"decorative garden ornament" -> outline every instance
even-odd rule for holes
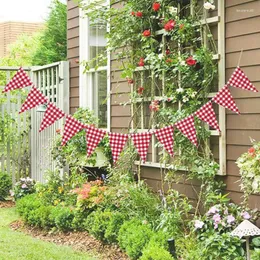
[[[246,246],[247,256],[247,260],[250,260],[249,240],[250,235],[251,236],[255,236],[260,235],[260,229],[249,221],[248,220],[244,220],[241,224],[234,229],[231,233],[232,236],[237,236],[241,238],[244,237],[246,238]]]

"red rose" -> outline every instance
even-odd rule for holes
[[[154,3],[153,4],[153,9],[154,11],[158,11],[159,10],[161,5],[159,4],[161,3],[156,2]]]
[[[144,90],[144,88],[143,87],[139,87],[137,92],[138,92],[139,95],[142,95]]]
[[[140,58],[140,60],[138,64],[140,66],[144,66],[145,65],[144,60],[144,58]]]
[[[166,55],[170,55],[171,53],[171,52],[168,48],[166,51]]]
[[[180,24],[179,28],[180,28],[181,31],[184,27],[184,24]]]
[[[139,11],[137,13],[136,11],[136,16],[141,18],[143,15],[143,13]]]
[[[133,84],[135,82],[133,81],[135,80],[131,79],[126,80],[128,81],[128,84]]]
[[[177,23],[173,20],[169,20],[164,26],[164,28],[166,31],[170,31],[173,30],[176,24]]]
[[[135,12],[132,11],[131,14],[133,16],[135,16]]]
[[[144,38],[145,37],[147,37],[151,36],[151,31],[149,30],[145,30],[143,33]]]
[[[186,60],[186,64],[190,66],[194,66],[197,62],[195,59],[194,60],[192,56],[188,57]]]
[[[255,148],[253,147],[251,147],[248,151],[249,154],[254,154],[255,152]]]

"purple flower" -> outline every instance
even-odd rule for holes
[[[195,224],[193,225],[195,225],[195,229],[200,229],[204,226],[204,222],[203,222],[199,220],[195,220]]]
[[[215,214],[216,213],[220,211],[214,206],[212,207],[211,207],[207,213],[207,215]]]
[[[27,188],[27,185],[26,184],[22,184],[21,188],[23,189]]]
[[[214,225],[214,229],[217,229],[218,228],[218,224],[216,222]]]
[[[214,216],[213,214],[213,219],[215,223],[215,224],[219,224],[221,220],[221,216],[219,214],[215,214]]]
[[[250,219],[251,217],[251,215],[246,211],[245,211],[241,213],[241,216],[246,220]]]
[[[227,218],[227,223],[230,224],[234,223],[235,221],[235,219],[233,215],[228,215]]]

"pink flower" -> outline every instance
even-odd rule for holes
[[[24,182],[24,184],[22,184],[21,188],[23,188],[23,189],[27,188],[27,186]]]
[[[211,207],[207,213],[207,215],[215,214],[216,213],[220,211],[214,206],[212,207]]]
[[[233,215],[228,215],[227,218],[227,223],[230,224],[234,223],[235,221],[235,219]]]
[[[213,224],[219,224],[221,220],[221,216],[218,214],[214,214],[216,215],[213,215],[212,219],[213,219],[215,223]]]
[[[241,213],[241,216],[245,219],[247,220],[251,218],[251,215],[246,211],[245,211]]]
[[[154,100],[154,102],[153,100],[149,106],[150,110],[155,112],[159,110],[159,101],[158,100]]]
[[[200,229],[204,226],[204,222],[203,222],[199,220],[195,220],[195,225],[194,223],[195,229]]]

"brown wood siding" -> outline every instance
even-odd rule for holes
[[[260,1],[240,0],[228,0],[226,3],[226,80],[228,80],[231,74],[238,64],[238,62],[241,50],[243,49],[243,53],[240,66],[245,72],[256,87],[260,90],[260,28]],[[242,115],[238,116],[227,110],[227,176],[223,177],[227,187],[227,191],[232,200],[237,203],[241,201],[242,193],[240,189],[240,179],[239,170],[235,163],[238,157],[243,153],[247,151],[250,146],[250,137],[260,141],[260,93],[255,93],[238,89],[231,88],[232,94]],[[260,207],[260,201],[258,196],[250,196],[250,207]]]
[[[68,27],[67,34],[68,54],[68,59],[70,63],[70,112],[72,115],[79,106],[79,50],[79,9],[76,3],[72,0],[68,0],[67,3],[67,9],[68,13],[67,17]]]
[[[226,0],[226,33],[225,37],[226,51],[226,79],[227,81],[237,65],[239,58],[241,49],[244,50],[240,65],[254,85],[260,90],[260,1],[254,0]],[[249,136],[260,141],[260,92],[256,93],[232,88],[231,92],[241,112],[240,116],[228,111],[226,120],[227,126],[227,176],[219,178],[225,181],[230,198],[237,203],[241,201],[242,193],[239,186],[239,171],[235,163],[237,158],[250,147]],[[131,113],[130,104],[124,107],[119,104],[128,100],[129,96],[130,87],[125,79],[121,77],[121,70],[119,64],[112,54],[111,65],[111,130],[117,132],[125,132],[129,126]],[[71,112],[78,106],[78,84],[79,74],[78,65],[72,62],[78,56],[78,48],[79,42],[78,31],[78,12],[72,1],[68,1],[68,19],[69,23],[68,28],[68,40],[69,56],[72,63],[71,68]],[[153,189],[157,190],[161,188],[160,171],[158,168],[146,167],[142,167],[142,176]],[[197,182],[192,185],[188,182],[183,181],[173,186],[180,192],[187,195],[193,201],[196,199],[199,186]],[[254,195],[250,197],[250,207],[260,207],[260,200],[258,196]],[[218,153],[218,145],[213,145],[216,143],[213,136],[212,141],[212,146],[214,154]]]

